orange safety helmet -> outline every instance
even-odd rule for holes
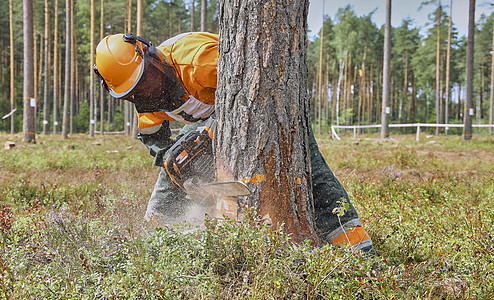
[[[112,97],[127,100],[135,104],[136,110],[142,112],[173,111],[182,105],[186,100],[186,92],[178,80],[174,68],[170,66],[163,54],[147,40],[141,37],[127,33],[107,36],[98,44],[96,51],[96,63],[93,68],[96,74],[100,77],[102,85],[107,89]]]
[[[107,86],[109,93],[115,98],[120,98],[126,96],[136,85],[139,81],[142,75],[144,67],[142,61],[143,60],[142,53],[144,46],[142,42],[138,40],[134,44],[126,41],[124,34],[116,34],[107,36],[101,40],[96,49],[96,65],[95,70],[103,79],[103,84]],[[137,51],[138,47],[142,54]]]

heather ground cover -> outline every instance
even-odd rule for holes
[[[123,136],[91,137],[76,134],[64,142],[57,136],[37,136],[38,144],[22,144],[19,136],[0,135],[0,143],[11,140],[17,143],[12,150],[0,150],[0,298],[19,299],[192,299],[417,299],[494,298],[494,138],[477,137],[466,143],[456,136],[424,138],[416,143],[414,135],[393,136],[394,141],[376,142],[375,136],[362,136],[357,141],[348,136],[339,142],[319,136],[320,147],[330,166],[347,189],[375,245],[378,257],[367,257],[349,250],[330,246],[315,247],[309,242],[295,246],[281,228],[268,228],[248,213],[243,223],[227,222],[218,227],[215,220],[206,221],[205,229],[182,234],[182,227],[155,227],[143,221],[144,210],[158,171],[152,167],[152,160],[140,142]]]

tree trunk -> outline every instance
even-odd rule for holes
[[[219,180],[230,180],[234,179],[246,181],[253,191],[253,195],[247,198],[248,205],[258,207],[258,212],[264,221],[273,224],[285,224],[285,229],[291,233],[294,241],[299,242],[307,238],[317,239],[314,229],[314,206],[312,198],[308,137],[310,132],[309,103],[307,92],[307,17],[309,1],[299,0],[288,2],[270,2],[255,0],[239,1],[229,0],[220,2],[220,30],[217,98],[216,103],[218,124],[214,140],[217,163],[217,176]]]
[[[440,0],[438,0],[437,21],[437,34],[436,57],[436,73],[435,77],[436,81],[436,101],[435,105],[436,111],[436,124],[440,124],[441,123],[440,112],[441,111],[440,106],[440,51],[441,41],[440,37],[441,17],[441,4]],[[436,135],[438,135],[440,131],[440,127],[436,127]]]
[[[399,117],[401,123],[403,121],[402,117],[403,113],[403,107],[407,105],[408,99],[408,50],[405,54],[405,58],[404,77],[403,95],[400,99],[399,110]]]
[[[494,23],[493,21],[493,26],[492,49],[491,70],[491,81],[490,100],[490,107],[489,120],[489,124],[494,125]],[[489,127],[489,134],[492,135],[494,131],[493,127]]]
[[[318,103],[317,108],[318,106],[317,116],[318,126],[317,126],[319,136],[321,133],[321,112],[322,92],[323,88],[322,87],[322,83],[323,65],[322,67],[323,61],[323,52],[324,30],[324,14],[323,17],[323,24],[321,30],[320,38],[319,61],[318,83]]]
[[[138,36],[142,36],[143,12],[143,0],[137,0],[137,11],[136,28],[136,32]],[[135,109],[135,107],[132,103],[132,108],[130,113],[131,115],[132,123],[131,127],[132,133],[131,132],[132,137],[137,138],[138,118]]]
[[[23,105],[24,109],[23,118],[23,141],[28,142],[35,143],[35,103],[36,101],[34,97],[34,55],[33,46],[34,42],[33,35],[33,0],[23,0],[23,22],[24,44],[24,65],[23,100],[24,98]]]
[[[91,68],[90,72],[89,95],[89,134],[92,138],[94,136],[93,117],[92,119],[94,108],[95,97],[94,78],[94,73],[92,70],[95,62],[94,51],[90,51],[90,68]],[[95,49],[95,0],[90,0],[90,49]]]
[[[34,103],[35,103],[34,116],[35,128],[36,126],[36,118],[38,102],[38,62],[41,60],[38,57],[37,41],[38,39],[37,34],[36,7],[35,0],[32,1],[33,8],[32,12],[33,18],[33,64],[34,72],[33,70],[34,76],[34,89],[33,96],[35,100]]]
[[[340,111],[339,113],[340,107],[341,87],[342,80],[344,69],[344,61],[345,60],[341,59],[339,65],[338,79],[337,83],[337,87],[336,94],[337,92],[336,99],[336,105],[335,109],[336,119],[336,125],[339,126],[339,119]]]
[[[59,62],[58,53],[58,0],[55,0],[54,11],[54,41],[53,54],[54,52],[53,62],[54,66],[53,67],[53,133],[56,134],[57,132],[58,120],[57,116],[58,110],[59,84],[58,86],[59,79],[58,77],[60,73],[58,71]]]
[[[446,78],[445,89],[446,87],[445,94],[445,114],[444,112],[445,120],[445,124],[449,124],[449,96],[450,88],[449,84],[450,78],[450,67],[451,49],[452,27],[452,12],[453,0],[450,0],[450,12],[448,28],[448,39],[446,59]],[[448,133],[448,127],[447,126],[445,130],[446,136]]]
[[[389,115],[390,109],[389,105],[390,95],[390,77],[391,73],[390,71],[391,49],[391,4],[392,4],[391,0],[386,0],[386,22],[385,26],[384,49],[383,76],[383,85],[382,108],[381,121],[382,125],[381,130],[381,139],[389,138]]]
[[[473,79],[474,71],[473,73],[474,59],[474,44],[475,22],[475,0],[469,0],[469,15],[468,32],[466,66],[466,95],[464,111],[464,125],[462,139],[465,140],[471,140],[473,131],[472,130],[473,108]]]
[[[124,101],[124,130],[126,135],[130,135],[131,134],[132,114],[132,103],[127,101]],[[127,11],[128,19],[127,28],[127,32],[132,32],[132,0],[129,0],[128,3]]]
[[[104,35],[104,0],[101,0],[100,9],[101,13],[100,14],[100,39],[103,39]],[[107,92],[104,87],[100,84],[100,94],[99,92],[100,99],[100,103],[105,103],[107,94]],[[131,26],[130,19],[131,21],[132,4],[132,0],[129,0],[130,9],[129,20],[129,28],[128,32],[131,32]],[[95,115],[94,120],[96,120],[96,116]],[[109,100],[111,100],[111,97],[109,97]],[[102,132],[103,134],[103,130],[101,130]],[[93,102],[96,103],[96,101]]]
[[[207,30],[207,0],[201,0],[201,30],[202,32],[206,32]]]
[[[100,107],[100,111],[99,109],[100,115],[100,134],[103,135],[104,133],[104,106],[106,98],[105,99],[106,92],[103,90],[101,90],[100,97],[100,102],[99,100]],[[103,22],[101,22],[100,25],[100,35],[102,39],[103,37]],[[104,14],[104,12],[103,7],[104,9],[103,2],[104,4],[103,0],[101,0],[101,6],[102,4],[101,11],[101,16],[105,15]]]
[[[13,26],[13,0],[9,0],[9,23],[10,45],[10,103],[12,115],[10,116],[11,122],[11,134],[15,134],[15,125],[14,114],[13,112],[15,108],[15,86],[14,82],[15,78],[14,73],[14,66],[15,61],[14,54],[14,49]]]
[[[191,11],[190,15],[191,19],[191,24],[190,22],[191,26],[191,32],[193,32],[195,27],[195,0],[192,0],[191,7]]]
[[[62,138],[67,138],[69,130],[69,117],[70,95],[70,72],[71,68],[70,64],[71,60],[71,25],[70,20],[71,22],[71,0],[66,0],[66,18],[65,39],[66,43],[65,48],[65,60],[64,89],[64,105],[63,109],[62,130]]]
[[[70,99],[69,122],[69,132],[71,135],[74,131],[73,125],[75,108],[75,87],[76,83],[75,82],[76,59],[77,54],[76,47],[75,28],[74,24],[75,24],[74,17],[75,13],[74,4],[74,0],[71,0],[71,11],[70,13],[71,19],[70,23],[72,24],[70,27],[71,48],[70,63]]]
[[[326,128],[330,125],[328,121],[329,107],[329,75],[330,61],[329,50],[326,56],[326,64],[325,79],[324,83],[323,102],[324,100],[323,110],[324,112],[323,117]]]
[[[50,78],[51,59],[50,50],[51,33],[50,32],[50,12],[49,1],[45,0],[45,46],[44,44],[45,50],[45,65],[44,72],[45,70],[44,87],[44,94],[43,117],[43,134],[47,134],[49,130],[49,110]]]

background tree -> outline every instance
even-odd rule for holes
[[[202,32],[206,32],[207,30],[207,5],[208,1],[206,0],[201,0],[201,30]]]
[[[33,43],[34,45],[33,30],[33,4],[32,0],[23,0],[23,5],[24,49],[24,79],[23,88],[24,92],[23,133],[23,141],[34,143],[36,142],[35,137],[35,107],[36,101],[34,93],[34,50]]]
[[[51,42],[50,21],[50,10],[49,1],[45,0],[45,39],[44,41],[45,53],[44,84],[43,119],[43,134],[47,134],[49,130],[49,105],[50,87],[51,77],[50,79],[51,63],[51,50],[50,46]]]
[[[72,51],[71,44],[71,14],[71,0],[66,0],[66,4],[65,13],[66,17],[65,24],[65,65],[64,88],[64,103],[63,107],[62,130],[62,138],[67,138],[69,131],[69,117],[70,95],[70,87],[71,49]]]
[[[95,44],[95,4],[94,0],[90,0],[90,49],[95,49],[96,45]],[[90,72],[89,86],[90,116],[94,115],[93,114],[95,93],[94,84],[94,72]],[[94,130],[92,122],[92,118],[90,118],[89,123],[89,132],[90,136],[94,136]],[[90,68],[92,68],[94,64],[94,53],[92,50],[90,53]]]
[[[9,31],[10,37],[9,41],[10,47],[10,111],[13,112],[15,108],[15,101],[14,103],[15,95],[15,91],[14,64],[15,61],[14,56],[14,47],[13,22],[14,24],[13,17],[13,0],[9,0]],[[11,121],[10,126],[10,130],[11,134],[14,134],[15,130],[14,113],[10,117]]]
[[[473,108],[473,81],[474,53],[474,45],[475,23],[475,0],[469,0],[469,11],[468,34],[467,54],[466,63],[466,97],[465,104],[464,117],[463,140],[468,140],[472,138],[472,130]]]
[[[264,4],[257,0],[239,1],[228,0],[220,2],[220,29],[217,100],[216,104],[218,123],[215,139],[215,145],[218,171],[217,175],[220,180],[243,179],[253,186],[254,194],[248,198],[249,205],[257,205],[261,217],[268,223],[285,225],[295,241],[301,241],[307,238],[317,239],[313,227],[313,205],[311,187],[309,160],[308,137],[310,128],[309,115],[309,102],[306,89],[307,83],[307,68],[306,61],[308,0],[301,0],[286,2],[272,2]]]
[[[494,20],[492,23],[492,43],[491,70],[491,80],[490,99],[490,105],[489,120],[489,124],[494,125]],[[493,135],[493,127],[489,127],[489,134]]]
[[[386,17],[385,30],[384,47],[383,80],[383,91],[382,114],[382,120],[381,135],[381,139],[389,138],[389,113],[388,109],[390,109],[389,105],[390,89],[390,71],[391,49],[391,7],[392,3],[391,0],[387,0],[386,5]]]
[[[58,120],[58,116],[59,86],[59,73],[58,69],[59,63],[58,53],[59,55],[58,46],[58,19],[59,21],[58,14],[59,10],[58,9],[59,1],[55,0],[54,11],[54,31],[53,35],[54,43],[53,51],[54,55],[53,60],[53,133],[56,134],[57,132]]]
[[[445,124],[449,124],[449,111],[450,83],[450,76],[451,54],[452,31],[452,16],[453,0],[450,0],[450,10],[448,26],[448,39],[446,59],[446,76],[445,91],[446,89],[445,96],[445,106],[444,104],[445,111],[444,116],[445,114]],[[445,132],[448,133],[448,127],[446,127]]]

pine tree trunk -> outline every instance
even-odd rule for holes
[[[132,103],[128,102],[129,101],[124,101],[124,130],[126,135],[130,135],[131,133],[131,126],[132,122],[131,119],[132,107]],[[127,32],[132,32],[132,0],[128,0],[127,13],[128,18],[127,21]]]
[[[438,0],[437,25],[437,34],[436,57],[436,73],[435,77],[436,83],[435,89],[436,93],[436,100],[435,104],[436,114],[436,124],[440,124],[441,123],[440,112],[441,111],[440,106],[440,49],[441,41],[440,37],[441,17],[441,4],[440,0]],[[436,127],[436,135],[439,135],[440,129],[440,127]]]
[[[34,116],[35,128],[36,126],[36,117],[38,102],[38,63],[40,60],[38,57],[38,52],[37,41],[38,39],[37,34],[36,9],[35,0],[32,1],[33,8],[32,12],[33,16],[33,64],[34,72],[33,70],[34,76],[34,90],[33,94],[35,107],[34,112]]]
[[[202,32],[206,32],[207,30],[207,0],[201,0],[201,30]]]
[[[216,103],[218,124],[215,136],[215,146],[219,180],[242,180],[248,183],[253,192],[247,199],[248,205],[258,207],[257,211],[264,221],[273,224],[285,224],[285,229],[291,233],[294,241],[299,242],[307,238],[317,239],[313,228],[314,218],[314,209],[312,197],[308,139],[310,130],[309,109],[309,99],[307,93],[307,17],[309,1],[305,0],[266,3],[259,0],[248,0],[240,1],[229,0],[220,2],[220,30],[217,99]]]
[[[51,61],[50,48],[51,35],[50,28],[50,12],[49,1],[45,0],[45,46],[44,44],[45,50],[45,65],[44,72],[45,70],[44,87],[44,93],[43,116],[43,134],[47,134],[49,130],[49,111],[50,87],[49,87],[51,79],[50,76]]]
[[[451,50],[452,28],[452,14],[453,0],[450,0],[450,12],[448,30],[448,38],[446,64],[446,68],[445,99],[445,114],[444,112],[445,120],[445,124],[449,124],[449,95],[450,89],[449,85],[450,77],[450,66]],[[448,127],[447,126],[445,130],[446,136],[448,133]]]
[[[70,72],[70,93],[69,126],[69,132],[71,135],[74,131],[74,127],[75,103],[75,84],[76,86],[75,79],[76,59],[75,59],[77,55],[76,51],[77,47],[76,48],[75,28],[74,24],[75,24],[74,17],[75,13],[74,6],[74,0],[71,0],[71,13],[70,11],[71,19],[71,26],[70,30],[71,34],[70,33],[71,43]]]
[[[66,43],[65,48],[65,63],[64,86],[64,103],[63,108],[62,131],[62,138],[67,138],[69,130],[69,117],[70,95],[70,72],[71,68],[70,64],[71,60],[71,25],[70,20],[71,22],[71,0],[66,0],[66,18],[65,39]]]
[[[89,134],[92,138],[94,135],[93,119],[92,119],[94,108],[95,96],[94,77],[95,73],[92,70],[95,62],[94,51],[90,51],[90,68],[91,68],[90,72],[89,95]],[[90,49],[95,49],[95,0],[90,0]]]
[[[100,9],[101,12],[100,17],[100,39],[103,39],[104,35],[104,0],[101,0]],[[107,95],[107,92],[101,84],[100,85],[100,94],[99,92],[100,99],[100,103],[105,103]],[[130,13],[132,10],[132,4],[131,0],[129,0],[130,8]],[[129,27],[131,27],[130,24],[131,17],[129,14]],[[94,106],[96,103],[96,101],[94,101]],[[128,32],[132,32],[130,30],[130,28]],[[111,100],[111,97],[109,97],[109,100]],[[96,116],[94,118],[96,121]],[[103,129],[101,131],[103,134]]]
[[[13,0],[9,0],[9,23],[10,45],[10,106],[12,114],[10,117],[11,121],[11,134],[15,134],[15,121],[14,117],[15,113],[13,113],[15,106],[15,87],[14,80],[15,82],[14,70],[14,66],[15,61],[14,56],[14,49],[13,26]]]
[[[464,111],[464,125],[462,139],[464,140],[468,140],[472,139],[473,102],[473,80],[474,72],[473,68],[474,64],[474,44],[475,22],[475,0],[469,0],[469,15],[468,32],[466,66],[466,95]]]
[[[323,17],[323,25],[321,29],[320,44],[319,55],[319,59],[318,86],[318,105],[317,118],[318,126],[317,126],[319,136],[321,133],[321,113],[322,91],[322,83],[323,65],[322,67],[323,61],[323,52],[324,30],[324,15]]]
[[[59,75],[58,68],[59,64],[58,51],[58,0],[55,0],[54,11],[54,41],[53,54],[54,52],[53,62],[54,66],[53,67],[53,133],[55,134],[57,133],[58,119],[58,108],[59,86],[58,84],[59,80]]]
[[[191,5],[191,11],[190,15],[191,19],[190,25],[191,23],[191,32],[193,32],[195,27],[195,0],[192,0]]]
[[[24,44],[24,72],[23,95],[24,98],[23,103],[24,110],[23,117],[23,141],[28,142],[35,143],[35,114],[34,81],[34,55],[33,46],[34,42],[33,33],[33,0],[23,0],[23,22]]]
[[[386,0],[386,22],[385,26],[384,49],[383,76],[382,98],[381,131],[381,139],[389,138],[389,113],[390,107],[388,106],[390,102],[390,79],[391,71],[390,69],[391,51],[391,0]]]
[[[142,36],[143,12],[143,0],[137,0],[137,9],[136,32],[138,36]],[[131,132],[132,137],[137,138],[138,119],[137,115],[135,111],[134,105],[132,105],[131,113],[130,111],[132,121],[132,125],[131,130],[132,128],[132,134]]]
[[[492,45],[492,49],[491,70],[491,81],[490,100],[490,107],[489,120],[489,124],[494,125],[494,21],[493,23],[493,28]],[[492,135],[494,131],[493,127],[489,127],[489,134]]]

